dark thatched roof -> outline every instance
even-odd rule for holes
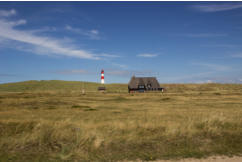
[[[128,85],[129,89],[138,89],[139,84],[140,85],[145,85],[143,86],[147,87],[147,85],[151,85],[150,89],[151,88],[156,88],[156,89],[160,88],[160,87],[159,83],[155,77],[137,77],[133,76],[130,81]]]

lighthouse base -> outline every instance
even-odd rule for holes
[[[106,87],[98,87],[98,91],[103,92],[107,91],[106,90]]]

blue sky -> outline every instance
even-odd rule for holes
[[[100,70],[105,69],[105,83],[127,83],[132,75],[141,76],[156,76],[161,83],[205,83],[209,82],[230,83],[242,83],[242,2],[236,2],[0,2],[0,83],[13,82],[29,80],[68,80],[100,82]]]

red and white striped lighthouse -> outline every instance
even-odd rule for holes
[[[101,84],[104,84],[104,70],[101,70]]]

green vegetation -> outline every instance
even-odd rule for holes
[[[27,81],[27,82],[4,84],[0,84],[0,161],[105,161],[132,160],[140,159],[145,160],[168,159],[193,157],[198,158],[213,155],[242,155],[242,85],[236,84],[169,84],[161,85],[168,90],[164,93],[145,93],[127,94],[127,84],[114,84],[106,85],[108,91],[105,93],[97,92],[98,83],[58,81]],[[84,86],[85,94],[81,93]]]
[[[59,92],[68,93],[74,91],[80,91],[83,89],[87,90],[89,92],[95,92],[97,91],[97,87],[102,85],[95,83],[89,82],[69,81],[64,81],[56,80],[46,81],[42,80],[44,81],[28,81],[15,83],[1,84],[0,85],[0,92],[44,92],[51,92],[51,91],[55,92]],[[125,84],[108,84],[106,85],[105,85],[109,93],[110,92],[127,92],[127,85]]]

